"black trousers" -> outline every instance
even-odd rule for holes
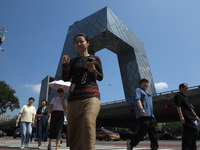
[[[50,139],[59,139],[57,140],[61,139],[62,125],[63,127],[64,119],[64,112],[62,111],[53,111],[51,114],[50,130]]]
[[[68,136],[68,125],[63,125],[62,129],[62,133],[63,131],[66,135],[66,147],[69,147]]]
[[[184,125],[183,123],[183,129],[182,144],[182,150],[195,150],[197,149],[196,145],[197,135],[198,137],[198,132],[197,123],[196,125],[194,120],[187,120],[186,120]]]
[[[155,118],[151,117],[142,117],[138,119],[137,120],[138,130],[136,134],[133,139],[132,139],[130,143],[132,147],[133,147],[137,146],[139,142],[143,139],[147,132],[148,132],[149,138],[151,142],[151,145],[150,146],[152,150],[157,150],[158,148],[157,132],[156,127],[157,123]]]

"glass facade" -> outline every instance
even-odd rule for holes
[[[133,96],[135,89],[139,86],[139,82],[141,78],[146,78],[149,80],[149,84],[148,93],[152,94],[156,93],[154,84],[147,58],[143,43],[139,40],[127,26],[107,7],[106,7],[79,21],[77,21],[69,27],[63,49],[58,66],[55,78],[57,80],[61,79],[62,69],[61,61],[63,56],[67,54],[71,59],[77,57],[79,53],[75,49],[73,40],[75,36],[79,33],[84,33],[90,38],[90,42],[89,53],[95,55],[96,52],[104,48],[106,48],[116,54],[117,54],[122,80],[124,90],[126,98],[132,96]],[[56,95],[56,91],[53,91],[49,94]]]
[[[53,94],[49,94],[53,92],[56,93],[56,90],[55,90],[48,86],[48,83],[54,81],[54,78],[48,75],[49,76],[47,76],[42,80],[41,84],[40,97],[39,95],[38,109],[41,105],[41,101],[44,99],[49,103],[47,103],[49,106],[50,102],[54,96]]]

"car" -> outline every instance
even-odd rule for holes
[[[100,141],[103,140],[107,141],[112,140],[116,140],[114,141],[120,140],[120,135],[117,133],[115,133],[109,130],[103,128],[100,128],[96,129],[96,139],[99,139]]]
[[[0,137],[3,137],[3,132],[4,131],[0,130]]]
[[[7,133],[4,131],[0,130],[0,137],[6,137]]]
[[[158,138],[156,139],[162,139],[160,138],[164,136],[164,133],[161,131],[157,131],[156,137]]]
[[[176,137],[170,134],[166,133],[162,136],[161,136],[160,140],[176,140]]]
[[[3,131],[3,137],[6,137],[7,135],[7,133]]]
[[[178,140],[181,140],[182,138],[182,136],[176,136],[177,141]]]
[[[127,130],[121,130],[118,132],[120,136],[120,139],[124,140],[124,141],[128,139],[132,139],[135,135],[136,134],[131,131]]]
[[[21,137],[21,129],[19,128],[17,128],[14,133],[13,138]]]

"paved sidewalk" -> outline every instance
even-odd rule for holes
[[[98,141],[97,139],[95,146],[95,150],[126,150],[126,141],[108,141],[110,142],[102,141]],[[20,149],[21,138],[14,139],[11,137],[6,137],[4,138],[0,138],[0,150],[16,150]],[[162,140],[164,141],[159,141],[159,150],[181,150],[181,142],[180,140],[172,141],[166,141]],[[150,142],[148,141],[141,141],[140,144],[133,150],[150,150]],[[37,142],[34,141],[29,143],[29,148],[25,148],[24,150],[32,150],[36,149],[38,150],[37,146]],[[66,145],[65,141],[60,145],[60,149],[63,150],[69,150],[69,149]],[[46,142],[45,144],[43,141],[41,150],[46,150],[47,148],[48,143]],[[55,142],[52,142],[52,150],[55,150],[56,147]],[[200,141],[197,141],[197,149],[200,149]]]

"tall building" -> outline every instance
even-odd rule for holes
[[[87,35],[90,40],[89,53],[95,55],[95,53],[99,51],[104,48],[108,49],[117,55],[121,74],[123,86],[126,98],[133,96],[134,90],[139,87],[139,83],[140,79],[145,78],[149,79],[149,84],[148,93],[152,94],[156,93],[154,84],[151,72],[146,54],[143,43],[137,38],[134,34],[115,14],[107,7],[102,9],[79,21],[77,21],[69,27],[63,49],[61,55],[56,74],[55,79],[60,80],[61,79],[62,69],[61,61],[63,56],[67,54],[71,59],[76,57],[79,55],[75,48],[74,43],[74,37],[79,33],[83,33]],[[56,96],[56,90],[50,91],[50,95]]]
[[[42,80],[41,85],[39,100],[38,104],[38,108],[41,106],[41,102],[44,98],[48,103],[49,104],[52,99],[54,95],[50,94],[52,91],[55,92],[57,91],[53,89],[48,86],[48,83],[54,81],[54,77],[52,77],[48,75],[49,76],[47,76]]]

